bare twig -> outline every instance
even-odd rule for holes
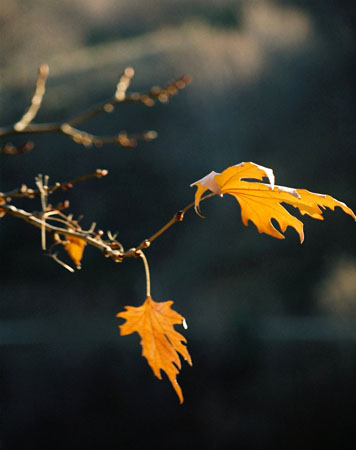
[[[48,186],[48,183],[49,179],[48,175],[43,176],[42,174],[39,174],[35,179],[37,185],[40,193],[42,210],[42,215],[43,221],[41,229],[41,236],[42,250],[46,250],[46,233],[45,224],[47,209]]]
[[[177,94],[179,90],[184,89],[191,79],[188,75],[184,75],[176,80],[170,81],[164,88],[154,87],[147,93],[128,93],[119,99],[115,97],[105,101],[83,113],[70,119],[65,123],[72,126],[77,125],[104,112],[112,112],[116,105],[123,103],[141,103],[147,106],[153,106],[156,100],[164,103],[168,101],[173,95]],[[1,129],[0,131],[0,138],[1,136]]]
[[[135,257],[139,256],[139,252],[144,249],[150,246],[152,242],[158,238],[176,223],[184,221],[184,217],[186,212],[191,209],[195,206],[195,202],[191,202],[181,210],[174,215],[170,221],[169,221],[162,227],[150,237],[144,240],[135,248],[130,249],[123,253],[122,257],[125,258],[135,256]],[[199,201],[203,201],[216,195],[215,193],[211,193],[202,197]]]
[[[17,217],[38,228],[43,229],[54,236],[71,236],[79,238],[83,240],[89,245],[93,246],[101,250],[105,257],[110,257],[116,262],[121,262],[125,259],[133,257],[139,258],[142,250],[150,246],[150,244],[170,228],[177,222],[182,222],[186,212],[194,207],[194,202],[192,202],[174,215],[172,219],[168,222],[150,237],[142,241],[138,246],[125,251],[123,245],[117,241],[112,239],[117,237],[108,232],[109,240],[102,240],[103,231],[95,233],[91,228],[88,232],[71,226],[72,222],[71,216],[67,216],[67,222],[61,227],[48,223],[52,218],[48,216],[46,222],[43,218],[43,213],[28,212],[22,209],[19,209],[12,205],[5,204],[1,204],[0,210],[11,216]],[[201,198],[201,202],[217,194],[211,193]]]
[[[97,169],[95,172],[78,177],[72,179],[64,182],[57,182],[52,186],[47,186],[47,194],[50,194],[54,192],[59,189],[66,190],[71,189],[74,184],[93,178],[101,178],[107,175],[108,171],[105,169]],[[8,192],[2,193],[0,191],[0,198],[9,199],[17,197],[21,197],[34,198],[41,195],[40,189],[36,190],[29,188],[24,184],[21,187]],[[64,209],[62,208],[58,207],[55,209]],[[65,208],[68,207],[63,205]]]
[[[124,72],[119,81],[116,87],[115,97],[118,101],[122,101],[126,96],[126,92],[129,86],[134,75],[134,69],[130,67],[127,67],[124,71]]]
[[[88,244],[97,248],[103,252],[105,256],[112,257],[114,260],[121,259],[121,252],[111,248],[109,244],[104,241],[99,237],[94,237],[84,231],[71,229],[63,227],[56,226],[44,221],[41,217],[42,213],[38,213],[28,212],[22,209],[19,209],[12,205],[1,205],[0,209],[8,215],[19,218],[32,225],[41,229],[43,226],[47,232],[53,234],[57,233],[59,235],[76,237],[84,240]]]
[[[124,147],[131,147],[135,146],[138,140],[142,140],[149,141],[157,137],[156,131],[148,131],[141,133],[130,135],[123,131],[115,135],[109,136],[97,136],[83,131],[76,128],[77,125],[102,113],[112,112],[117,105],[123,103],[141,103],[147,106],[153,106],[156,100],[162,102],[166,102],[180,90],[184,88],[186,84],[190,82],[190,78],[186,75],[176,80],[169,82],[164,88],[154,87],[147,93],[126,93],[134,73],[132,68],[126,68],[117,85],[114,97],[99,104],[91,108],[83,113],[63,122],[35,124],[31,123],[35,117],[41,105],[42,99],[45,92],[45,83],[48,73],[48,66],[43,64],[40,68],[35,90],[30,107],[21,120],[12,126],[0,128],[0,138],[29,134],[34,134],[57,133],[66,135],[75,142],[87,146],[91,145],[100,146],[109,143],[113,143],[118,144]],[[31,149],[34,145],[29,142],[21,146],[15,148],[11,143],[7,143],[0,148],[0,153],[13,155],[22,153]]]
[[[65,263],[61,260],[58,258],[57,253],[49,253],[45,255],[50,257],[56,262],[67,270],[73,273],[75,271],[72,267]]]
[[[49,68],[47,64],[42,64],[39,68],[35,89],[31,102],[30,106],[27,111],[20,120],[14,126],[14,130],[21,131],[25,129],[32,121],[35,117],[41,105],[43,97],[45,93],[45,86],[46,82],[49,72]]]
[[[136,146],[138,140],[143,141],[151,141],[157,137],[157,133],[153,130],[146,131],[142,133],[136,134],[128,134],[122,130],[119,134],[111,136],[97,136],[93,134],[86,132],[80,130],[73,127],[67,123],[66,123],[61,126],[61,132],[64,134],[69,136],[75,143],[81,144],[85,146],[89,146],[93,145],[99,147],[105,144],[118,144],[123,147],[127,147],[131,148]]]

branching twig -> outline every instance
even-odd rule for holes
[[[113,98],[105,101],[83,113],[65,122],[70,126],[76,125],[96,116],[101,113],[106,112],[112,112],[117,105],[123,103],[141,103],[147,106],[153,106],[157,100],[163,103],[167,102],[168,100],[180,90],[185,88],[185,87],[191,80],[187,74],[175,80],[171,81],[163,88],[157,87],[152,87],[148,93],[128,93],[123,96],[116,97],[116,92]],[[1,136],[1,129],[0,131],[0,138]]]
[[[109,143],[113,143],[118,144],[124,147],[131,147],[135,146],[138,140],[143,140],[148,141],[156,138],[157,134],[155,131],[148,131],[141,133],[130,135],[123,131],[113,136],[97,136],[87,132],[77,129],[76,126],[85,121],[102,113],[112,112],[117,105],[123,103],[141,103],[147,106],[153,106],[156,100],[163,102],[167,101],[181,89],[182,89],[190,82],[190,78],[186,75],[176,80],[169,82],[164,88],[154,87],[147,93],[126,93],[134,73],[133,68],[126,68],[116,87],[116,91],[113,98],[105,101],[83,113],[63,122],[35,124],[31,123],[35,117],[41,105],[42,99],[45,92],[45,83],[48,73],[48,65],[42,65],[39,70],[39,75],[37,79],[35,93],[32,98],[31,105],[20,121],[9,127],[0,128],[0,138],[7,138],[11,136],[30,134],[34,134],[57,133],[66,135],[75,142],[87,146],[91,145],[100,146]],[[33,143],[27,142],[26,144],[16,147],[7,142],[4,146],[0,147],[0,153],[15,155],[29,150],[33,147]]]
[[[34,226],[41,229],[45,229],[49,233],[53,235],[70,236],[76,237],[83,240],[88,244],[102,251],[105,257],[110,257],[116,262],[121,262],[125,259],[133,257],[139,258],[142,250],[150,246],[150,244],[177,222],[182,222],[186,212],[194,207],[194,202],[192,202],[174,215],[172,219],[150,237],[142,241],[138,246],[125,251],[123,245],[116,240],[112,240],[113,236],[108,231],[109,240],[102,240],[103,231],[100,231],[96,233],[92,230],[86,231],[75,229],[70,224],[71,217],[63,227],[56,226],[47,222],[52,219],[47,216],[47,221],[43,220],[43,213],[28,212],[22,209],[19,209],[12,205],[5,204],[1,204],[0,210],[11,216],[17,217]],[[211,193],[201,198],[201,202],[217,194]]]
[[[86,232],[82,231],[76,231],[72,229],[67,229],[63,227],[59,227],[43,221],[41,217],[41,213],[36,213],[28,212],[22,209],[19,209],[12,205],[5,204],[0,207],[6,214],[19,218],[32,225],[40,229],[44,226],[47,232],[52,234],[56,233],[63,236],[73,236],[85,240],[87,244],[91,245],[102,251],[105,255],[113,258],[114,259],[121,256],[121,252],[112,249],[109,244],[105,243],[101,238],[97,238],[92,236]]]
[[[118,144],[123,147],[127,147],[131,148],[136,146],[138,140],[145,141],[151,141],[157,137],[157,132],[152,130],[141,133],[128,135],[126,132],[122,131],[119,134],[111,136],[97,136],[93,134],[77,129],[73,127],[67,123],[66,123],[61,126],[61,132],[66,135],[70,136],[73,141],[77,143],[85,146],[89,146],[93,145],[99,147],[105,144]]]
[[[82,230],[72,216],[65,214],[61,211],[69,206],[69,202],[65,201],[54,207],[48,204],[48,195],[60,189],[65,190],[69,189],[76,183],[94,177],[104,177],[108,171],[99,169],[95,172],[64,182],[48,186],[48,177],[38,176],[36,180],[37,189],[32,189],[24,185],[11,191],[0,194],[0,218],[5,214],[19,218],[32,225],[41,229],[42,241],[42,249],[46,249],[46,233],[51,234],[56,243],[64,244],[70,237],[78,239],[101,250],[106,257],[110,257],[118,263],[129,257],[140,257],[142,250],[147,247],[175,223],[183,220],[185,212],[193,207],[195,203],[191,203],[175,214],[172,219],[149,238],[144,240],[136,247],[125,251],[123,245],[108,231],[108,240],[104,240],[102,230],[94,232],[96,224],[92,224],[88,231]],[[21,119],[12,126],[0,128],[0,138],[29,134],[60,133],[70,137],[73,141],[85,145],[102,145],[108,143],[117,143],[123,147],[134,147],[139,139],[148,141],[156,138],[157,132],[151,131],[129,135],[125,131],[113,136],[97,136],[76,128],[79,124],[102,113],[112,112],[117,104],[137,102],[151,107],[156,101],[165,102],[190,82],[189,76],[184,76],[174,81],[169,82],[164,88],[154,87],[147,93],[127,93],[135,71],[131,68],[126,68],[117,85],[114,97],[64,122],[36,124],[32,123],[41,105],[45,89],[45,84],[48,74],[48,66],[42,65],[39,70],[35,91],[28,109]],[[12,199],[20,197],[34,198],[41,196],[42,212],[31,212],[20,209],[11,203]],[[8,142],[0,149],[0,153],[11,154],[19,154],[31,149],[33,144],[29,142],[24,145],[15,147]],[[61,262],[55,253],[50,252],[49,256],[66,267],[65,263]],[[207,198],[215,194],[209,194],[201,199]],[[60,236],[64,237],[63,242]]]
[[[66,190],[71,189],[74,184],[93,178],[101,178],[107,175],[108,171],[105,169],[97,169],[95,172],[63,182],[57,182],[52,186],[47,186],[47,194],[50,194],[54,192],[59,189]],[[24,184],[21,187],[5,193],[0,193],[0,197],[8,200],[12,198],[21,197],[34,198],[41,195],[40,189],[36,190],[29,188]],[[55,209],[63,209],[58,207]]]

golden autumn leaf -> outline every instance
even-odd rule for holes
[[[0,218],[4,216],[5,215],[5,211],[0,207]],[[4,205],[6,203],[4,198],[2,197],[0,197],[0,205]]]
[[[75,264],[78,269],[82,268],[81,267],[81,261],[86,243],[83,239],[73,236],[68,235],[67,234],[66,239],[64,246],[65,249]]]
[[[159,302],[155,302],[149,295],[143,304],[139,307],[126,306],[126,311],[118,313],[117,317],[126,319],[125,323],[119,326],[121,336],[126,335],[136,332],[141,336],[142,354],[147,360],[155,376],[161,379],[161,369],[166,373],[176,392],[182,404],[183,398],[182,391],[176,379],[177,374],[181,368],[181,363],[178,353],[180,353],[187,362],[192,366],[192,361],[185,344],[186,340],[183,335],[174,330],[174,325],[184,323],[184,317],[179,314],[171,308],[173,301]]]
[[[199,213],[199,207],[202,196],[208,190],[220,196],[227,194],[234,196],[240,205],[243,224],[247,226],[249,221],[253,222],[260,233],[265,233],[280,239],[284,238],[283,234],[289,226],[293,227],[299,235],[301,244],[304,240],[303,223],[287,211],[280,203],[284,203],[297,207],[302,215],[306,214],[315,219],[323,220],[322,212],[326,208],[334,210],[337,206],[356,220],[356,216],[351,209],[341,202],[328,195],[314,193],[304,189],[298,189],[274,185],[275,180],[272,169],[266,168],[252,162],[243,162],[225,169],[222,173],[212,172],[200,180],[190,185],[198,187],[195,196],[195,209]],[[281,231],[277,230],[273,224],[272,219],[277,221]],[[269,179],[269,184],[261,182],[265,178]]]

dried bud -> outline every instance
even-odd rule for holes
[[[26,142],[20,150],[23,152],[26,152],[32,150],[34,146],[34,143],[31,141],[27,141],[29,142]]]
[[[149,130],[144,133],[144,139],[148,141],[152,140],[157,138],[158,134],[155,130]]]
[[[135,72],[133,68],[131,67],[127,67],[126,69],[125,67],[124,75],[129,78],[132,78],[134,76]]]
[[[135,146],[137,143],[135,139],[128,137],[127,133],[125,131],[121,131],[117,137],[119,144],[123,146],[124,147],[135,147]]]
[[[57,210],[61,210],[66,209],[70,206],[70,202],[67,200],[66,200],[62,202],[57,204],[55,208],[53,209]]]
[[[103,236],[104,232],[103,230],[98,230],[95,235],[94,238],[101,238]]]
[[[183,89],[186,85],[190,83],[192,79],[190,75],[184,75],[178,82],[176,85],[179,89]]]
[[[154,106],[154,100],[150,97],[146,95],[144,95],[141,97],[141,101],[145,106],[150,107]]]
[[[164,103],[168,102],[169,98],[167,94],[165,93],[161,93],[158,97],[159,101],[163,103]]]
[[[114,110],[114,106],[110,103],[106,103],[108,104],[105,104],[103,108],[105,112],[109,113],[113,111]]]
[[[183,221],[184,217],[184,214],[186,214],[182,211],[178,211],[180,212],[177,212],[176,216],[176,220],[179,222]]]
[[[39,68],[39,72],[42,77],[47,77],[49,73],[49,66],[46,64],[42,64]]]
[[[118,254],[113,256],[114,262],[121,262],[123,261],[123,257],[122,254]]]
[[[27,189],[27,194],[28,198],[35,198],[36,194],[34,190],[32,189]]]
[[[62,186],[62,190],[68,190],[73,188],[73,184],[72,183],[68,183]]]
[[[97,169],[96,172],[96,176],[97,178],[101,178],[107,175],[108,174],[108,170],[104,169]]]
[[[170,95],[173,95],[177,93],[178,89],[175,85],[171,85],[167,87],[167,90]]]

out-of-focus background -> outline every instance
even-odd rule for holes
[[[126,305],[140,305],[145,298],[144,273],[141,261],[129,260],[120,266],[107,260],[94,249],[86,249],[82,271],[71,274],[41,253],[39,230],[8,216],[0,222],[0,449],[197,449],[287,449],[354,448],[356,403],[356,230],[354,221],[339,210],[326,212],[324,222],[305,218],[305,242],[301,247],[296,232],[287,230],[287,240],[277,240],[242,225],[238,206],[233,198],[214,199],[202,205],[205,221],[191,213],[147,251],[151,269],[153,299],[175,301],[175,309],[186,317],[189,327],[185,332],[194,366],[184,364],[179,379],[186,401],[181,407],[168,380],[157,381],[141,354],[138,335],[119,337],[117,313]],[[84,214],[83,227],[96,221],[101,229],[116,231],[127,249],[141,242],[194,197],[190,184],[210,172],[244,161],[253,161],[274,169],[279,184],[330,194],[356,209],[355,31],[356,9],[355,1],[290,0],[242,1],[220,0],[89,0],[2,0],[0,11],[0,125],[17,122],[31,98],[37,67],[45,61],[51,69],[46,95],[36,121],[61,121],[112,95],[122,70],[133,65],[136,73],[130,90],[144,91],[188,72],[194,81],[168,103],[149,108],[142,105],[123,105],[110,115],[101,116],[85,124],[85,129],[104,134],[157,129],[158,139],[129,150],[110,145],[100,148],[83,148],[60,136],[38,136],[34,150],[21,156],[0,155],[0,190],[7,191],[24,184],[33,185],[37,173],[48,174],[54,183],[104,167],[111,173],[104,179],[88,181],[51,201],[69,199],[74,216]],[[37,200],[16,203],[28,209],[40,209]],[[14,145],[25,141],[13,138]]]

